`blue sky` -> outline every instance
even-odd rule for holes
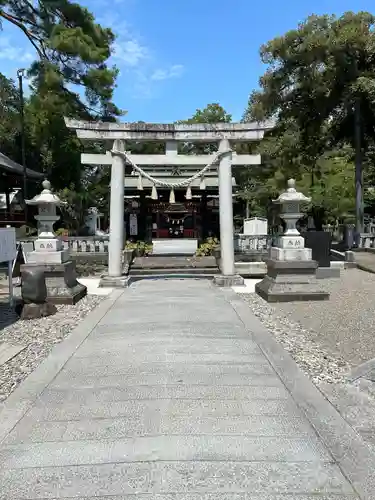
[[[83,0],[85,4],[93,11],[99,22],[112,28],[118,36],[113,62],[121,70],[115,96],[116,104],[127,111],[126,121],[170,122],[190,117],[197,108],[203,108],[207,103],[218,102],[237,120],[241,119],[250,91],[257,87],[259,77],[265,70],[259,59],[259,48],[261,44],[293,28],[310,14],[339,13],[349,10],[371,10],[371,0],[316,0],[312,2],[297,0],[270,0],[266,2],[250,0],[125,0]],[[15,77],[17,68],[26,67],[34,57],[32,49],[21,32],[4,24],[4,30],[0,34],[0,71],[10,77]]]

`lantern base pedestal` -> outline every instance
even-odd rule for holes
[[[20,317],[23,320],[37,319],[43,317],[51,316],[57,312],[56,306],[52,303],[46,302],[47,303],[38,304],[32,303],[23,305],[22,310]]]
[[[291,262],[291,263],[301,261],[312,261],[312,250],[308,248],[285,248],[272,247],[270,251],[270,256],[272,260],[278,261]]]
[[[256,284],[255,290],[258,295],[268,302],[285,302],[300,301],[325,300],[329,299],[329,293],[323,288],[322,281],[316,278],[317,262],[312,260],[284,261],[274,259],[270,259],[267,263],[267,274],[262,281]]]
[[[42,265],[45,264],[62,264],[69,261],[70,255],[68,250],[62,250],[58,251],[34,251],[29,254],[28,259],[31,263],[37,263]]]
[[[60,304],[73,305],[85,296],[87,295],[87,288],[77,281],[75,262],[70,260],[60,263],[32,262],[22,265],[21,266],[21,277],[22,275],[22,271],[36,269],[34,268],[42,269],[45,275],[47,290],[47,302],[54,304]]]

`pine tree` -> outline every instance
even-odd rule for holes
[[[29,74],[33,79],[34,86],[46,92],[52,91],[63,94],[77,111],[92,113],[104,118],[109,118],[120,114],[120,110],[112,102],[113,92],[118,71],[115,67],[109,67],[107,63],[115,37],[111,29],[102,27],[96,23],[94,17],[86,8],[68,0],[39,0],[35,3],[31,0],[0,0],[0,23],[8,22],[20,29],[36,51],[36,59],[29,69]],[[84,88],[84,97],[82,99],[80,90],[72,91],[72,84],[75,89]]]

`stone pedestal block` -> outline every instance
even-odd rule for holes
[[[319,279],[340,278],[341,273],[339,267],[332,266],[328,267],[318,267],[316,274],[317,279]]]
[[[27,304],[23,304],[22,311],[20,317],[22,320],[26,320],[37,319],[43,317],[49,316],[55,314],[57,311],[56,307],[53,303],[45,302],[47,303],[37,304],[31,303]]]
[[[244,279],[242,276],[238,275],[219,275],[214,277],[213,282],[216,285],[220,287],[245,286],[244,285]]]
[[[37,253],[42,252],[46,253],[47,252],[57,252],[63,250],[63,245],[60,239],[54,238],[42,239],[38,238],[35,242],[34,246]]]
[[[307,261],[312,259],[312,253],[311,249],[307,248],[284,248],[272,247],[270,251],[270,255],[271,259],[279,261]]]
[[[47,302],[54,304],[62,304],[73,305],[87,294],[87,288],[77,281],[75,262],[69,260],[62,263],[38,263],[34,262],[22,265],[21,268],[21,277],[23,272],[27,272],[36,268],[42,269],[45,275],[47,290]]]
[[[325,291],[322,285],[322,281],[316,278],[317,262],[312,260],[302,261],[281,261],[270,259],[267,263],[267,274],[262,281],[255,286],[255,292],[268,302],[283,302],[300,301],[325,300],[329,299],[329,293]]]
[[[297,249],[303,249],[305,246],[304,238],[298,235],[292,235],[290,236],[282,236],[278,238],[276,247],[280,248]]]
[[[58,251],[35,251],[30,253],[28,258],[30,263],[51,264],[61,264],[68,261],[70,257],[69,250],[62,250]]]
[[[124,275],[117,277],[112,277],[107,275],[103,275],[105,276],[102,276],[99,283],[99,287],[102,288],[126,288],[130,286],[130,279],[128,275]]]

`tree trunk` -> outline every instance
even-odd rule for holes
[[[312,207],[312,214],[314,221],[315,227],[317,231],[322,231],[324,222],[325,212],[321,207]]]
[[[250,216],[250,205],[249,201],[246,201],[246,213],[245,217],[248,219]]]

